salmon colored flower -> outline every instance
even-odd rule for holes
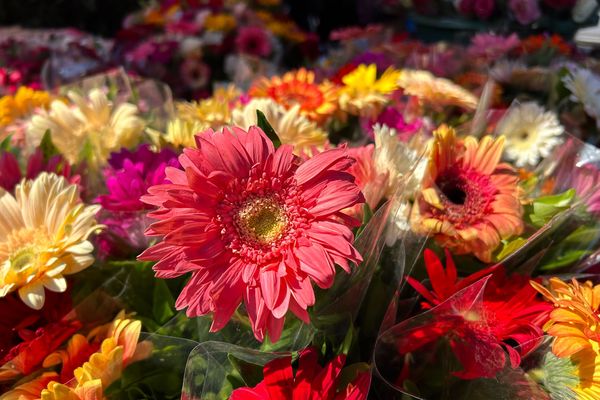
[[[359,66],[342,78],[343,86],[340,91],[339,102],[341,110],[354,115],[358,115],[374,119],[388,100],[388,96],[393,92],[398,89],[398,80],[401,73],[390,66],[378,79],[377,74],[377,68],[375,64],[366,65],[361,63]]]
[[[386,170],[379,171],[374,159],[375,147],[373,144],[348,149],[348,154],[357,161],[348,171],[355,177],[355,181],[365,197],[365,203],[369,206],[371,210],[376,210],[379,204],[385,196],[387,187],[388,175]],[[357,204],[349,214],[362,218],[362,205]]]
[[[338,355],[323,368],[318,361],[319,354],[313,347],[300,352],[298,369],[294,374],[291,356],[274,359],[265,365],[263,370],[264,378],[259,384],[252,388],[246,387],[239,388],[233,391],[229,400],[274,400],[278,399],[327,400],[366,400],[371,380],[371,376],[369,371],[360,372],[356,373],[352,381],[342,381],[342,370],[346,359],[346,355]]]
[[[273,343],[279,339],[288,309],[305,322],[309,322],[308,307],[315,303],[312,282],[325,289],[333,284],[336,263],[349,272],[349,262],[360,263],[361,257],[352,245],[353,235],[348,226],[358,222],[339,212],[364,200],[352,176],[346,171],[354,162],[343,148],[326,151],[303,162],[292,154],[292,147],[284,144],[276,150],[260,128],[252,127],[247,132],[239,128],[225,129],[220,132],[206,131],[196,137],[198,149],[186,149],[179,159],[183,169],[167,168],[166,174],[171,183],[152,187],[142,201],[160,208],[148,216],[158,220],[146,231],[147,235],[163,237],[162,241],[140,254],[139,259],[158,262],[154,267],[158,278],[172,278],[191,272],[192,276],[177,300],[176,308],[186,308],[189,316],[213,314],[212,332],[223,328],[239,305],[243,301],[257,339],[262,341],[267,331]]]
[[[543,329],[554,338],[552,353],[561,360],[553,363],[554,368],[549,368],[546,364],[545,373],[555,376],[548,376],[542,381],[553,395],[557,395],[554,391],[563,393],[564,389],[556,387],[550,383],[561,378],[570,378],[570,382],[567,386],[567,392],[575,393],[578,399],[590,400],[600,398],[600,285],[594,285],[589,281],[581,283],[574,279],[569,283],[563,281],[558,278],[551,278],[547,289],[538,283],[531,282],[532,286],[548,300],[554,304],[554,308],[550,314],[550,318]]]
[[[22,301],[30,307],[36,309],[41,309],[44,304],[45,289],[56,292],[63,292],[68,288],[65,276],[76,273],[90,266],[94,261],[92,244],[86,239],[99,228],[94,218],[101,206],[85,206],[80,200],[77,186],[69,184],[65,178],[52,174],[42,173],[34,180],[25,180],[15,188],[15,197],[0,188],[0,297],[4,297],[9,293],[17,291]]]
[[[437,110],[445,106],[457,106],[469,110],[474,110],[477,106],[478,100],[477,96],[460,86],[447,79],[437,77],[427,71],[417,70],[403,70],[398,81],[399,86],[404,90],[405,94],[417,97],[422,102]]]
[[[336,87],[332,84],[328,82],[316,84],[314,72],[302,68],[298,70],[289,72],[280,77],[276,76],[270,79],[263,77],[256,81],[250,89],[248,94],[252,97],[269,97],[288,109],[289,109],[299,104],[301,113],[310,119],[321,123],[336,111],[337,91]]]
[[[518,176],[511,166],[499,163],[504,144],[504,137],[494,139],[488,135],[479,141],[473,137],[458,140],[453,129],[446,126],[442,126],[435,132],[427,170],[422,183],[422,189],[411,214],[411,225],[416,232],[423,234],[432,234],[439,244],[452,250],[458,254],[472,253],[484,262],[491,262],[492,253],[498,246],[501,240],[520,234],[523,230],[522,209],[519,198]]]

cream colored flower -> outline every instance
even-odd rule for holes
[[[250,127],[257,124],[257,110],[261,111],[274,129],[283,144],[289,144],[294,146],[294,152],[297,154],[304,150],[308,150],[312,147],[321,147],[327,142],[327,134],[322,130],[313,122],[303,115],[298,105],[294,106],[288,110],[270,98],[258,98],[252,100],[245,106],[241,109],[235,109],[232,114],[232,121],[234,125],[246,130]]]
[[[203,124],[196,120],[184,120],[180,118],[174,118],[167,123],[167,127],[164,133],[154,129],[148,128],[146,131],[154,145],[161,149],[166,144],[176,148],[181,147],[196,147],[194,135],[210,127],[206,124]]]
[[[546,110],[534,102],[528,102],[512,107],[499,124],[497,130],[498,134],[506,137],[505,150],[506,157],[514,163],[517,167],[534,166],[539,162],[542,157],[547,157],[556,146],[562,142],[561,136],[564,131],[555,113]]]
[[[15,188],[15,197],[0,188],[0,298],[16,290],[22,301],[30,307],[36,309],[42,308],[45,299],[44,288],[56,292],[65,292],[67,285],[64,276],[76,273],[90,266],[94,262],[92,244],[87,240],[90,234],[99,228],[94,218],[101,206],[85,206],[80,200],[77,186],[69,184],[65,178],[52,174],[42,173],[34,180],[25,180]]]
[[[376,124],[373,128],[375,140],[375,167],[379,172],[388,174],[388,186],[386,192],[386,197],[391,198],[399,188],[409,197],[413,196],[423,178],[427,164],[427,152],[425,140],[421,135],[414,135],[410,142],[404,142],[399,139],[397,131],[384,124]]]
[[[402,70],[399,78],[397,82],[400,87],[404,89],[405,94],[417,97],[424,103],[436,109],[446,106],[456,106],[473,111],[477,106],[478,100],[476,96],[467,90],[447,79],[437,77],[427,71],[419,70]]]
[[[110,153],[123,147],[131,147],[137,142],[144,127],[144,122],[138,115],[138,107],[132,104],[125,103],[115,106],[101,89],[92,89],[86,98],[71,90],[67,95],[72,104],[68,105],[59,100],[53,101],[49,110],[33,117],[28,128],[28,142],[33,146],[38,146],[46,131],[50,131],[52,142],[65,158],[72,164],[85,160],[92,169],[106,163]]]

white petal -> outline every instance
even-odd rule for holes
[[[67,283],[65,278],[61,276],[53,278],[48,278],[43,280],[43,285],[49,290],[53,292],[56,292],[61,293],[65,291],[67,287]]]
[[[45,298],[44,293],[44,289],[43,285],[39,283],[34,284],[25,286],[19,289],[18,293],[22,301],[28,306],[33,309],[38,310],[43,307]]]

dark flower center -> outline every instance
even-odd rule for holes
[[[458,205],[464,205],[466,198],[466,193],[463,188],[464,188],[464,183],[460,180],[456,178],[452,178],[448,179],[438,179],[436,183],[446,198],[451,202]]]

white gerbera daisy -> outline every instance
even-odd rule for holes
[[[517,167],[534,166],[539,162],[542,157],[547,157],[556,146],[562,142],[561,136],[564,130],[555,113],[546,110],[534,102],[526,102],[511,108],[499,124],[497,129],[497,133],[506,137],[505,152],[508,159],[514,162]]]
[[[567,88],[571,93],[570,99],[575,102],[581,103],[583,106],[587,114],[596,119],[598,128],[600,128],[600,78],[587,69],[574,66],[570,68],[570,73],[563,78],[563,82]]]
[[[294,152],[297,154],[305,150],[309,150],[313,147],[321,147],[327,142],[327,134],[312,121],[300,113],[300,107],[296,105],[288,110],[270,98],[258,98],[252,100],[241,109],[235,109],[232,113],[232,121],[234,125],[246,130],[250,127],[257,124],[257,110],[261,111],[274,129],[283,144],[289,144],[294,146]]]
[[[41,309],[45,299],[45,289],[56,292],[65,292],[67,285],[64,276],[81,271],[93,263],[93,245],[87,240],[89,235],[99,228],[94,217],[101,206],[85,206],[80,200],[77,186],[68,183],[65,178],[52,174],[42,173],[34,180],[25,180],[15,188],[15,197],[0,188],[0,298],[16,290],[23,302],[33,309]]]
[[[399,139],[397,130],[391,128],[384,124],[377,124],[373,126],[375,145],[375,150],[374,159],[375,167],[378,172],[388,174],[388,186],[385,194],[387,198],[392,197],[398,188],[403,184],[403,192],[410,197],[417,189],[423,177],[427,163],[427,158],[425,155],[425,146],[420,135],[414,135],[410,142],[404,142]]]

